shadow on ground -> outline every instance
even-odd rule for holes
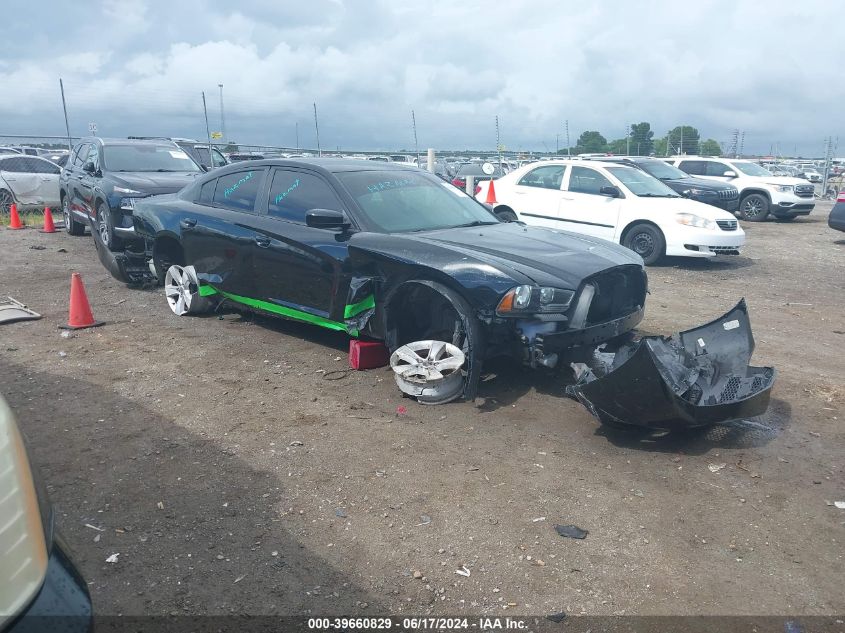
[[[297,535],[310,528],[311,520],[279,509],[286,488],[274,474],[254,469],[234,452],[177,424],[181,409],[173,409],[173,417],[163,417],[103,386],[48,373],[32,372],[0,356],[0,375],[4,376],[4,392],[29,443],[32,460],[40,470],[55,506],[57,528],[64,534],[89,585],[97,615],[122,614],[358,614],[364,601],[373,613],[388,611],[344,572],[300,544]],[[118,563],[108,564],[104,559],[119,552]]]

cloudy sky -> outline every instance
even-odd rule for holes
[[[571,0],[446,1],[434,0],[80,0],[69,2],[3,0],[4,37],[0,41],[0,134],[63,134],[64,126],[58,80],[63,77],[72,135],[86,134],[89,121],[97,122],[99,134],[205,137],[201,92],[205,90],[212,132],[221,128],[218,84],[223,83],[226,133],[233,140],[295,147],[297,123],[301,147],[316,147],[312,102],[317,102],[322,148],[395,150],[414,147],[411,110],[415,110],[419,147],[495,149],[495,116],[499,116],[501,143],[509,149],[541,150],[565,146],[565,120],[573,146],[581,131],[597,129],[610,139],[623,137],[630,122],[649,121],[658,136],[680,123],[696,126],[703,137],[729,143],[733,129],[745,130],[745,152],[767,153],[778,144],[783,154],[822,155],[825,137],[845,135],[839,109],[845,89],[837,70],[845,58],[845,45],[833,26],[839,16],[834,3],[810,0],[788,2],[621,0],[586,2]]]

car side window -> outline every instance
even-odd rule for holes
[[[60,173],[60,169],[54,164],[48,161],[35,158],[24,158],[24,169],[26,173],[51,174],[56,175]]]
[[[83,158],[87,155],[87,144],[81,144],[75,147],[73,151],[69,160],[69,164],[72,166],[77,167],[82,165]]]
[[[212,149],[211,153],[214,167],[218,167],[223,166],[227,164],[225,157],[216,149]]]
[[[23,156],[17,156],[15,157],[7,158],[2,161],[2,165],[0,168],[4,171],[11,173],[26,173],[22,161],[24,160]]]
[[[14,165],[13,161],[16,160],[13,158],[8,158],[0,160],[0,171],[10,172],[14,171],[13,169]]]
[[[83,165],[89,162],[94,164],[95,171],[98,171],[100,168],[100,162],[98,150],[96,145],[89,145],[89,150],[87,156],[84,161]]]
[[[342,210],[342,205],[332,189],[325,181],[314,175],[304,172],[277,169],[274,173],[269,195],[268,210],[268,215],[291,222],[305,224],[306,212],[312,209]]]
[[[558,166],[552,165],[550,166],[544,166],[536,168],[530,171],[518,181],[518,185],[558,190],[559,191],[565,170],[565,166]]]
[[[213,200],[215,205],[235,210],[253,212],[259,188],[264,170],[255,169],[235,172],[218,178]]]
[[[593,169],[582,167],[572,166],[568,189],[571,192],[595,195],[600,195],[601,188],[607,186],[614,186],[607,178],[597,171]]]
[[[717,176],[721,177],[724,176],[724,172],[732,169],[726,163],[717,162],[706,162],[706,171],[704,175],[711,176]]]
[[[212,179],[201,186],[197,202],[201,204],[212,204],[213,202],[215,190],[218,180],[219,179]]]
[[[677,167],[688,174],[693,175],[705,175],[706,171],[706,163],[703,161],[692,161],[686,160],[680,162]]]

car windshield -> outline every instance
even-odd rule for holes
[[[374,171],[338,172],[336,176],[358,204],[370,229],[383,233],[401,233],[500,223],[495,216],[483,206],[450,184],[426,173],[417,171],[394,170]]]
[[[637,162],[636,165],[652,176],[661,180],[674,179],[689,178],[688,174],[673,166],[659,160]]]
[[[177,147],[164,145],[140,144],[128,144],[126,145],[105,145],[104,150],[104,168],[110,171],[125,172],[199,172],[200,168],[196,164],[184,151]]]
[[[620,180],[630,192],[639,197],[681,197],[670,188],[652,176],[640,170],[627,167],[608,167],[607,171]]]
[[[757,164],[745,161],[737,161],[730,164],[741,173],[750,176],[772,176],[771,172]]]

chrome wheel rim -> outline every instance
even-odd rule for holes
[[[759,200],[755,199],[749,199],[745,201],[743,209],[746,216],[751,217],[755,217],[759,215],[762,211],[762,205]]]
[[[168,268],[165,277],[165,293],[168,304],[173,313],[179,317],[189,313],[197,295],[199,286],[194,267],[190,266],[185,267],[173,265]]]
[[[425,340],[409,343],[400,347],[391,355],[390,362],[398,386],[402,392],[416,397],[420,404],[441,404],[458,398],[463,390],[465,376],[462,370],[466,359],[465,353],[453,344],[442,341]]]
[[[108,212],[103,213],[101,210],[97,215],[98,229],[99,234],[102,241],[106,246],[110,246],[110,233],[108,221]]]
[[[62,201],[62,213],[66,231],[70,232],[71,228],[71,220],[68,200],[66,196]]]
[[[13,201],[11,195],[5,190],[0,193],[0,212],[6,213],[10,212],[11,205]]]
[[[631,241],[632,249],[639,255],[644,258],[652,254],[654,250],[654,241],[652,236],[647,233],[639,233],[634,235]]]

